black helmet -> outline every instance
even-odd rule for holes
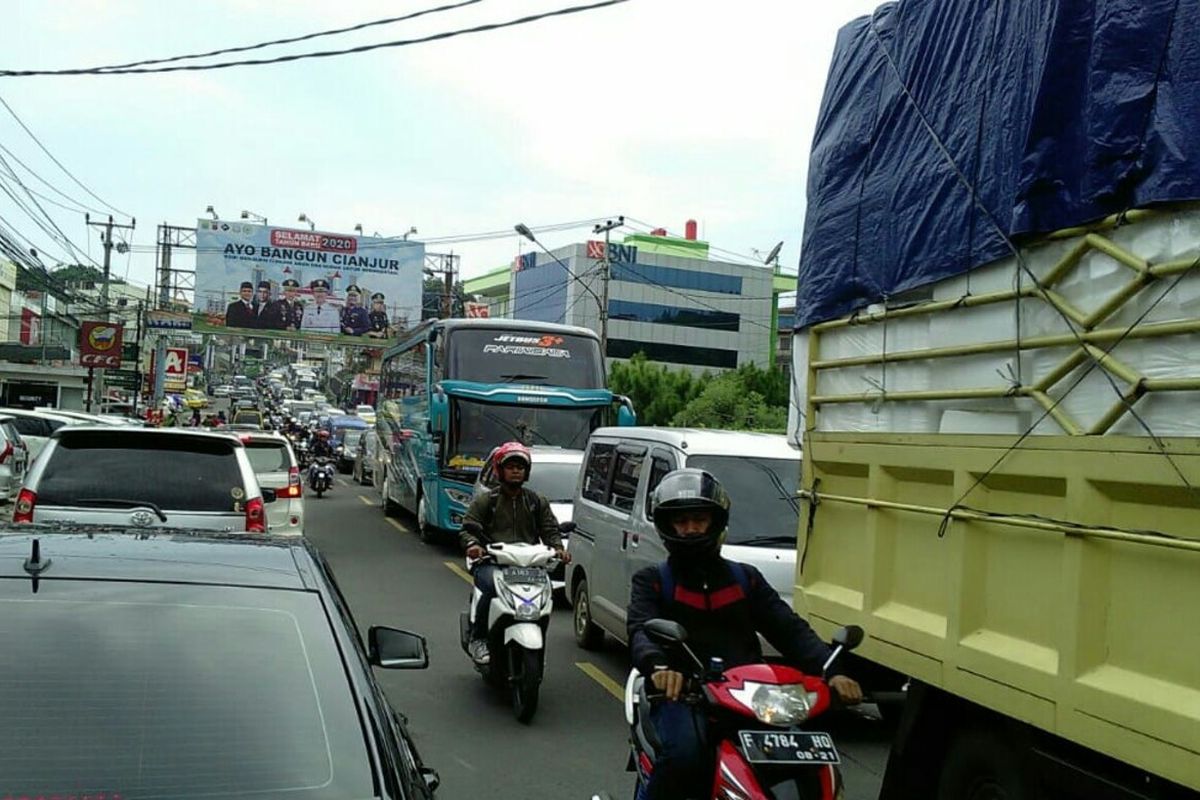
[[[670,555],[706,555],[718,552],[729,518],[730,498],[716,478],[704,470],[693,468],[683,468],[668,473],[655,488],[651,498],[652,515],[656,529]],[[712,520],[705,536],[678,536],[671,521],[675,511],[711,511]]]

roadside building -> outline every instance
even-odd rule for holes
[[[518,257],[513,265],[464,282],[465,292],[488,304],[488,315],[570,324],[601,330],[602,265],[606,253],[612,268],[608,288],[608,359],[627,360],[640,351],[653,361],[700,372],[729,370],[750,362],[765,367],[775,362],[777,301],[779,293],[794,290],[794,277],[779,275],[769,267],[712,259],[708,243],[696,239],[653,234],[635,234],[607,246],[600,240],[573,244],[545,253],[531,253]]]

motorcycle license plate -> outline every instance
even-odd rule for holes
[[[830,736],[825,733],[801,731],[740,731],[738,735],[742,750],[747,760],[753,763],[829,764],[840,764],[840,757]]]
[[[545,580],[545,571],[540,569],[529,567],[506,567],[503,572],[504,580],[509,583],[520,584],[534,584],[539,583]]]

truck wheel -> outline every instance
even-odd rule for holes
[[[590,613],[590,601],[587,582],[585,578],[577,583],[573,597],[573,618],[575,638],[578,646],[586,650],[597,650],[602,646],[604,639],[604,631],[592,621]]]
[[[981,731],[965,731],[953,739],[946,756],[938,784],[937,800],[1030,800],[1031,796],[1022,777],[1022,765],[1009,740],[996,733]]]

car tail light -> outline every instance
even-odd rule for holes
[[[11,441],[6,441],[2,450],[0,450],[0,464],[6,463],[8,459],[14,452],[14,447]]]
[[[245,507],[246,529],[249,532],[266,533],[266,525],[263,501],[261,497],[256,497],[248,500]]]
[[[293,466],[288,469],[289,478],[287,486],[276,490],[277,497],[282,498],[298,498],[302,496],[302,484],[299,472],[299,468]]]
[[[37,494],[27,488],[22,488],[19,493],[14,507],[13,522],[18,523],[33,523],[33,513],[36,503]]]

